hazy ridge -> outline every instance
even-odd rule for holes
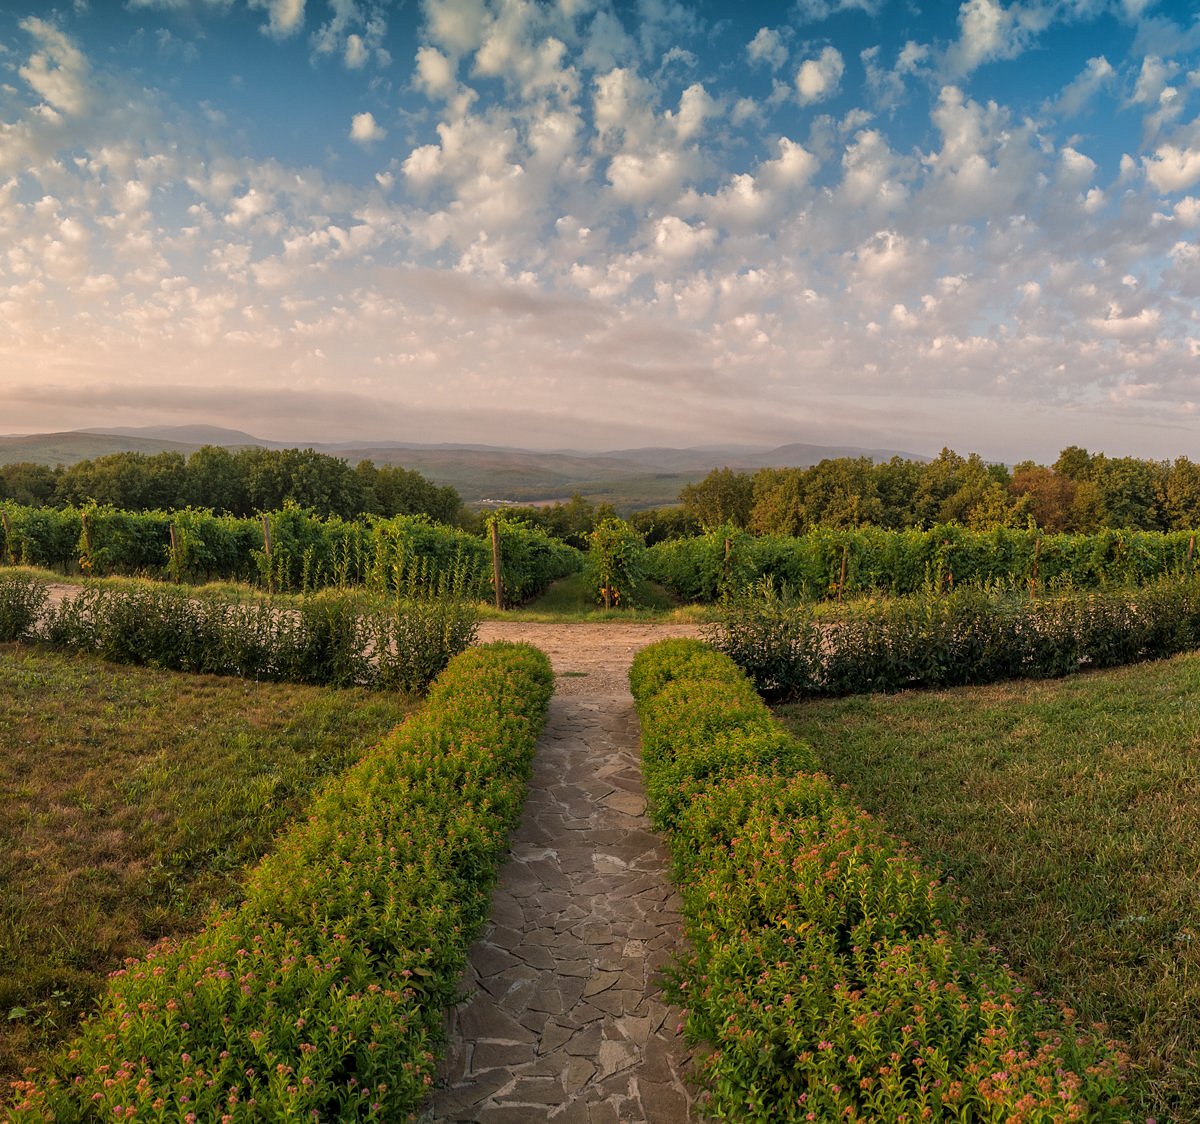
[[[622,510],[674,502],[684,485],[699,480],[716,467],[750,470],[766,467],[807,467],[827,458],[866,456],[878,461],[897,456],[922,462],[930,458],[898,450],[798,443],[775,447],[719,446],[688,448],[651,447],[598,452],[573,450],[545,451],[466,444],[423,444],[395,441],[363,442],[285,442],[265,440],[241,431],[211,426],[114,427],[43,434],[0,436],[0,463],[27,461],[49,466],[64,465],[123,451],[151,454],[167,451],[189,455],[205,444],[235,449],[251,447],[276,448],[302,447],[342,458],[354,465],[363,460],[415,469],[436,483],[455,487],[468,504],[490,499],[531,503],[566,498],[576,491],[596,502],[610,502]]]

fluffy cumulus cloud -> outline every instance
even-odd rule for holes
[[[311,113],[312,150],[255,150],[245,117],[233,128],[215,97],[196,107],[87,46],[85,21],[28,16],[0,57],[0,406],[11,429],[204,417],[252,428],[311,423],[307,433],[496,441],[571,444],[821,439],[935,450],[948,441],[1010,459],[1137,434],[1159,440],[1197,394],[1200,201],[1200,64],[1187,54],[1185,26],[1169,51],[1162,6],[963,0],[928,41],[884,35],[886,0],[798,0],[788,24],[722,23],[709,10],[668,0],[425,0],[417,13],[377,0],[200,0],[207,19],[248,18],[315,83],[353,88],[336,117]],[[1139,46],[1087,45],[1035,97],[976,82],[1034,47],[1055,21],[1084,29],[1103,19]],[[181,13],[176,0],[130,0],[126,13]],[[879,37],[864,44],[835,37],[852,20]],[[1054,430],[1087,413],[1091,435]]]
[[[305,10],[305,0],[247,0],[250,8],[264,10],[268,21],[263,27],[263,31],[273,37],[286,37],[297,33],[303,27]]]
[[[766,64],[772,70],[778,70],[787,62],[788,50],[779,31],[765,27],[761,27],[747,46],[747,55],[752,62]]]
[[[368,145],[376,141],[382,140],[387,135],[387,131],[379,125],[371,112],[365,111],[354,115],[351,122],[350,137],[357,142]]]
[[[801,105],[807,105],[827,99],[836,92],[845,69],[843,57],[834,46],[824,47],[817,58],[805,60],[797,70],[795,78],[796,91]]]

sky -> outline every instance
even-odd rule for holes
[[[996,460],[1051,462],[1067,444],[1120,455],[1200,458],[1200,7],[1191,0],[757,0],[72,0],[0,3],[0,434],[125,425],[214,423],[282,441],[393,440],[601,450],[650,445],[849,444],[935,454],[943,445]]]

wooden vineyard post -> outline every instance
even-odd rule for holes
[[[843,600],[843,595],[846,578],[848,561],[848,543],[844,543],[841,562],[840,575],[838,586],[838,603],[841,604]]]
[[[1041,544],[1042,540],[1039,535],[1035,543],[1035,550],[1031,577],[1030,598],[1036,597],[1039,562]]]
[[[267,581],[269,594],[274,592],[274,575],[272,559],[272,548],[269,515],[263,514],[262,519],[264,550],[267,566]]]
[[[495,596],[495,606],[497,610],[503,611],[503,592],[499,530],[498,521],[494,517],[490,523],[491,539],[493,562],[493,573]]]
[[[15,557],[12,549],[11,536],[11,527],[8,515],[6,511],[0,511],[0,522],[2,522],[4,534],[4,559],[10,564],[14,563]]]
[[[1190,571],[1192,564],[1196,541],[1196,535],[1192,534],[1189,541],[1186,564],[1186,569]],[[6,542],[7,540],[7,517],[5,517],[5,522]]]
[[[174,579],[178,582],[180,579],[180,565],[175,524],[172,522],[169,526],[171,565]]]
[[[84,555],[80,562],[80,568],[86,572],[91,570],[92,566],[92,556],[93,546],[91,532],[88,519],[88,513],[85,511],[81,513],[81,524],[84,540]]]

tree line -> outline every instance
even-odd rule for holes
[[[206,445],[187,457],[174,451],[152,454],[121,452],[54,468],[25,462],[0,466],[0,496],[30,506],[67,507],[94,502],[133,512],[201,508],[240,517],[281,509],[290,502],[327,517],[350,519],[367,513],[386,517],[423,514],[440,523],[459,523],[464,512],[460,495],[453,487],[436,485],[416,471],[394,466],[378,466],[366,459],[353,468],[342,459],[310,450],[249,448],[235,451]]]
[[[1200,528],[1200,466],[1182,456],[1170,462],[1093,454],[1078,446],[1069,446],[1050,467],[1026,461],[1011,467],[985,462],[975,453],[965,458],[947,448],[929,463],[895,458],[878,464],[865,457],[824,460],[810,468],[766,468],[750,473],[718,468],[680,493],[681,515],[706,528],[729,523],[756,534],[799,535],[815,527],[848,528],[871,526],[892,530],[923,529],[952,522],[976,530],[1035,527],[1046,532],[1092,533],[1105,529],[1173,531]]]

